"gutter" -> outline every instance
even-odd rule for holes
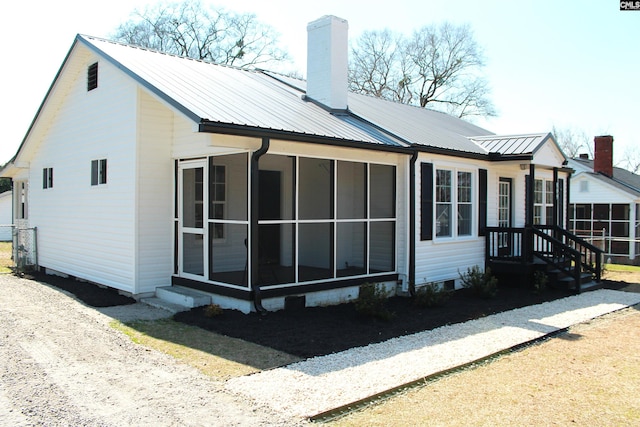
[[[250,181],[251,179],[251,208],[250,233],[251,239],[250,252],[248,255],[250,260],[251,286],[253,297],[254,306],[257,312],[263,315],[267,315],[267,311],[262,305],[261,289],[258,282],[259,276],[257,273],[259,269],[258,250],[258,226],[259,206],[258,202],[259,196],[259,161],[260,157],[267,153],[270,145],[270,139],[263,136],[261,148],[252,153],[251,160]]]

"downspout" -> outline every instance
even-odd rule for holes
[[[416,163],[419,154],[417,149],[415,148],[410,159],[409,170],[410,179],[409,190],[409,285],[409,292],[411,296],[415,296],[415,266],[416,262],[415,258],[416,248],[416,240],[415,236],[416,230]]]
[[[254,307],[258,313],[265,315],[267,311],[262,305],[261,289],[258,281],[259,277],[258,273],[259,267],[258,251],[259,207],[259,158],[269,150],[270,138],[263,137],[261,147],[251,154],[251,191],[250,232],[251,240],[249,257],[250,263],[251,289],[253,296]]]

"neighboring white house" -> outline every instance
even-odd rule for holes
[[[12,210],[12,191],[7,191],[0,194],[0,241],[12,241],[12,217],[13,219]]]
[[[152,294],[160,287],[183,285],[213,294],[215,303],[247,311],[260,302],[270,309],[282,308],[286,296],[305,295],[307,305],[343,301],[357,296],[357,286],[367,282],[387,283],[402,292],[428,282],[459,286],[459,272],[485,263],[485,226],[518,227],[535,223],[564,225],[569,168],[551,133],[500,136],[447,114],[347,92],[347,22],[327,15],[308,25],[308,80],[303,81],[260,70],[244,70],[188,59],[78,34],[15,157],[0,175],[14,179],[16,225],[37,228],[39,267],[112,287],[139,296]]]
[[[595,140],[594,160],[590,160],[587,156],[571,159],[568,164],[576,171],[571,180],[569,230],[603,248],[606,257],[618,263],[640,264],[640,176],[624,169],[613,166],[613,136],[597,136]]]

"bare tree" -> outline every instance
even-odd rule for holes
[[[112,37],[116,40],[177,55],[223,64],[247,68],[254,68],[260,65],[287,60],[289,55],[277,46],[278,36],[272,28],[259,22],[254,14],[237,14],[213,7],[205,8],[199,0],[187,0],[181,3],[158,3],[152,6],[147,6],[143,11],[135,10],[130,19],[119,26]]]
[[[421,107],[439,109],[460,117],[477,115],[484,116],[497,115],[489,97],[489,87],[481,72],[484,62],[481,50],[475,41],[470,27],[466,25],[460,26],[445,23],[438,26],[427,26],[417,31],[409,38],[392,34],[387,30],[376,32],[366,32],[356,41],[351,50],[351,59],[349,78],[350,90]]]
[[[584,153],[588,154],[591,159],[593,159],[594,151],[592,141],[584,131],[579,131],[569,128],[558,128],[554,125],[552,128],[552,133],[565,155],[570,158],[574,158]]]
[[[640,173],[640,148],[635,145],[631,146],[627,146],[624,152],[624,159],[621,164],[621,167],[625,168],[631,172],[636,174]]]

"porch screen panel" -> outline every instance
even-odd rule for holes
[[[247,251],[248,226],[245,224],[227,224],[212,222],[209,224],[210,230],[210,235],[213,235],[216,229],[220,227],[224,227],[226,237],[224,243],[219,243],[214,238],[210,239],[209,256],[209,279],[213,281],[244,286],[248,286]]]
[[[209,164],[209,219],[222,220],[226,220],[247,221],[248,215],[248,158],[246,153],[229,155],[210,157]]]
[[[336,237],[337,264],[336,268],[338,277],[342,277],[360,275],[367,273],[366,266],[367,253],[366,248],[366,222],[345,222],[343,223],[338,223]]]
[[[395,222],[390,221],[370,222],[370,243],[369,247],[370,255],[370,274],[386,272],[391,272],[395,270]]]
[[[237,154],[213,156],[209,157],[208,202],[208,261],[209,267],[208,276],[209,280],[222,283],[244,286],[248,286],[248,272],[247,268],[248,242],[248,153],[239,153]]]
[[[333,219],[333,167],[334,163],[332,160],[308,158],[299,158],[299,189],[298,193],[299,201],[299,219],[307,220],[312,219]]]
[[[337,164],[337,205],[338,219],[362,219],[366,218],[366,207],[367,201],[366,197],[367,189],[366,182],[367,164],[361,163],[339,161]]]
[[[259,243],[258,252],[258,283],[261,285],[267,285],[295,283],[295,242],[294,225],[290,223],[284,223],[282,224],[260,224],[258,230],[258,239]]]
[[[370,167],[371,218],[395,218],[395,188],[396,184],[395,175],[395,166],[372,164]]]
[[[260,173],[259,178],[259,220],[291,220],[294,218],[296,161],[295,157],[267,154],[260,158],[259,165]]]
[[[183,271],[186,273],[202,276],[204,275],[204,263],[203,259],[204,253],[203,235],[199,234],[183,233]]]
[[[611,223],[610,227],[611,241],[611,253],[616,254],[625,255],[629,254],[629,243],[628,239],[630,234],[629,224],[630,214],[629,204],[611,204]]]
[[[333,223],[305,223],[299,225],[299,256],[298,275],[299,281],[308,281],[334,278],[333,265]]]

